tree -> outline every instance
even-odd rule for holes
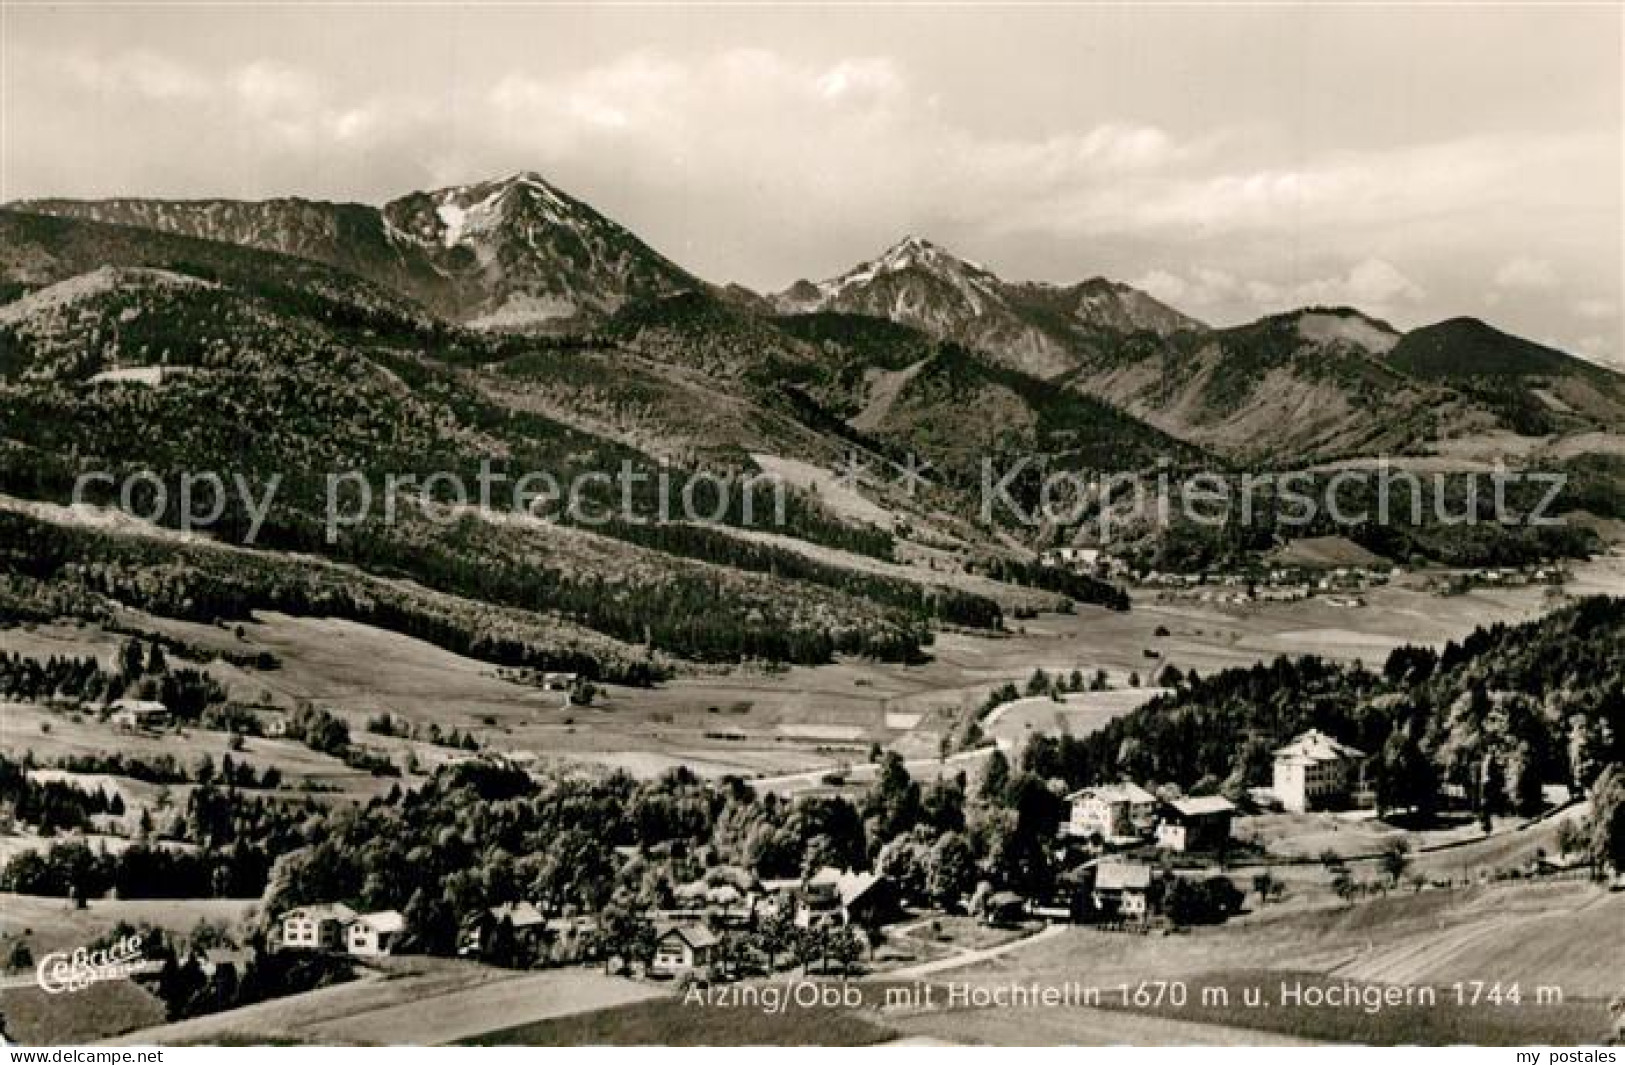
[[[875,829],[871,837],[875,841],[890,840],[906,832],[919,822],[922,815],[921,795],[919,785],[913,781],[900,754],[892,750],[883,756],[879,772],[865,799],[864,813],[874,821]]]
[[[938,904],[946,907],[955,905],[975,886],[977,870],[974,852],[964,834],[959,832],[944,832],[933,846],[927,860],[926,891]]]
[[[779,907],[760,923],[755,934],[755,945],[767,959],[767,967],[770,972],[776,970],[779,955],[795,946],[796,928],[787,907]]]
[[[1592,813],[1590,818],[1587,848],[1588,858],[1596,871],[1612,870],[1616,875],[1625,872],[1625,766],[1614,764],[1605,769],[1592,792]]]
[[[1396,729],[1384,745],[1377,761],[1375,777],[1376,800],[1379,811],[1406,808],[1413,809],[1423,822],[1430,819],[1437,805],[1438,783],[1436,770],[1409,729]]]
[[[1410,864],[1410,847],[1408,841],[1402,837],[1391,841],[1385,846],[1381,859],[1381,867],[1391,886],[1397,886]]]
[[[31,950],[27,942],[22,939],[17,939],[12,946],[6,962],[7,970],[14,972],[23,972],[33,968],[35,961]]]
[[[987,758],[980,790],[980,796],[984,801],[997,805],[1003,803],[1010,783],[1010,767],[1008,759],[1001,749],[995,749]]]
[[[131,640],[121,646],[118,659],[118,676],[127,685],[133,682],[141,676],[143,669],[143,658],[141,646],[138,641]]]
[[[426,887],[419,887],[411,895],[403,913],[406,939],[424,953],[441,956],[451,956],[456,952],[458,929],[456,919],[449,906],[441,896]]]
[[[514,968],[517,960],[517,943],[514,926],[510,917],[506,913],[492,926],[482,945],[482,960],[491,965],[502,968]]]
[[[861,958],[863,951],[863,944],[858,933],[850,927],[842,927],[832,931],[827,938],[827,954],[840,964],[843,977],[849,974],[851,965]]]

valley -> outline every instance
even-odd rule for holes
[[[1605,1018],[1619,810],[1625,571],[1625,376],[1466,317],[1404,331],[1352,307],[1312,306],[1214,327],[1126,283],[1010,280],[918,236],[827,280],[764,294],[704,281],[577,197],[527,172],[368,203],[36,199],[0,206],[0,956],[5,1020],[24,1039],[337,1042],[827,1040],[1503,1040],[1586,1039]],[[868,1001],[784,1020],[689,1010],[681,991],[799,980],[874,993],[904,981],[1131,980],[1152,972],[1233,988],[1281,975],[1413,987],[1475,977],[1562,983],[1563,1007],[1510,1019],[1478,1010],[1257,1021],[1213,1009],[921,1010]],[[1201,481],[1297,474],[1329,499],[1356,474],[1389,467],[1427,477],[1408,521],[1293,516],[1280,481],[1210,521],[1188,504]],[[98,988],[72,1024],[27,975],[48,952],[137,935],[153,972]],[[1549,527],[1506,520],[1478,492],[1480,477],[1503,470],[1561,481]],[[1330,805],[1290,784],[1299,745],[1352,765]],[[192,489],[205,472],[234,487],[201,522]],[[551,489],[470,497],[490,474]],[[1081,485],[1070,517],[1045,508],[1067,484]],[[1170,504],[1138,493],[1166,478],[1180,482]]]

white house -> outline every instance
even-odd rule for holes
[[[346,943],[349,954],[360,956],[383,956],[392,954],[404,930],[404,919],[401,913],[395,910],[388,910],[359,915],[346,928]]]
[[[1311,729],[1275,751],[1272,790],[1285,810],[1296,812],[1345,806],[1361,783],[1366,754],[1316,729]]]
[[[1132,782],[1085,787],[1067,796],[1070,807],[1069,821],[1063,826],[1065,834],[1077,838],[1086,838],[1097,835],[1108,842],[1131,842],[1151,833],[1154,827],[1157,804],[1156,796]]]
[[[1041,557],[1044,563],[1053,566],[1071,566],[1083,569],[1095,569],[1100,562],[1101,552],[1098,547],[1062,546],[1045,551]]]
[[[717,936],[702,926],[674,926],[660,933],[657,938],[655,951],[650,964],[650,973],[662,976],[677,976],[703,968],[713,961],[720,941]]]
[[[1140,862],[1103,861],[1096,867],[1093,899],[1096,910],[1105,916],[1133,920],[1143,920],[1150,914],[1150,895],[1153,873],[1151,866]]]
[[[111,704],[110,720],[114,725],[133,730],[160,728],[168,724],[170,720],[170,714],[164,703],[152,700],[120,699]]]
[[[345,930],[357,917],[355,911],[341,903],[301,907],[287,912],[282,919],[282,946],[287,949],[299,949],[337,951],[345,949]]]
[[[1174,800],[1168,804],[1157,827],[1156,838],[1160,846],[1177,852],[1222,850],[1229,840],[1232,819],[1235,811],[1234,805],[1221,796],[1204,796]]]

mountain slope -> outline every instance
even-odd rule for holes
[[[1098,279],[1068,287],[1008,283],[979,264],[960,259],[927,240],[909,236],[876,259],[823,283],[800,282],[771,299],[782,313],[836,312],[886,318],[919,328],[933,335],[984,351],[1004,365],[1037,377],[1052,378],[1076,368],[1078,351],[1100,336],[1145,330],[1164,336],[1201,325],[1132,288]]]
[[[1246,460],[1270,458],[1287,461],[1344,454],[1392,452],[1429,438],[1469,417],[1469,412],[1447,402],[1438,388],[1411,378],[1384,360],[1400,336],[1391,327],[1346,308],[1317,308],[1269,317],[1241,326],[1161,340],[1141,335],[1098,350],[1070,381],[1073,387],[1108,400],[1176,436]]]
[[[1598,365],[1506,333],[1474,318],[1455,318],[1406,333],[1388,355],[1389,364],[1414,377],[1440,384],[1464,393],[1498,413],[1512,427],[1525,435],[1542,435],[1576,429],[1617,428],[1625,424],[1625,377]]]
[[[133,226],[278,252],[329,264],[406,295],[439,315],[477,327],[508,330],[569,327],[599,321],[627,301],[700,287],[700,282],[592,208],[529,172],[499,180],[406,195],[381,207],[286,198],[255,202],[114,199],[101,201],[35,200],[11,205],[17,211]]]
[[[1151,467],[1160,459],[1188,462],[1200,456],[1197,450],[1099,400],[1009,368],[954,342],[941,341],[908,326],[861,316],[827,313],[780,317],[779,328],[818,346],[825,374],[805,387],[824,408],[845,418],[852,429],[930,460],[938,469],[975,484],[984,458],[999,465],[1033,457],[1063,468],[1114,471]]]

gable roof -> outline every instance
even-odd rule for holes
[[[1157,797],[1130,780],[1114,784],[1094,785],[1077,790],[1066,797],[1068,801],[1075,801],[1081,798],[1093,797],[1105,802],[1124,802],[1132,804],[1143,804],[1155,802]]]
[[[836,890],[842,904],[848,906],[860,899],[881,884],[883,878],[872,872],[863,873],[842,873],[837,881]]]
[[[1295,761],[1310,763],[1365,758],[1365,752],[1344,743],[1317,729],[1311,729],[1296,737],[1288,744],[1277,749],[1274,753],[1276,760]]]
[[[1200,816],[1234,812],[1235,806],[1223,797],[1215,796],[1188,797],[1172,801],[1169,805],[1180,814],[1186,816]]]
[[[1096,868],[1096,889],[1142,891],[1149,890],[1153,868],[1146,864],[1123,862],[1103,862]]]
[[[404,918],[400,911],[394,910],[386,910],[357,916],[354,923],[363,924],[380,933],[398,933],[404,930]]]
[[[344,923],[348,923],[356,918],[357,914],[353,909],[342,903],[328,903],[298,907],[284,914],[284,919],[296,917],[319,921],[334,920]]]
[[[111,704],[111,710],[130,712],[141,714],[168,714],[168,708],[160,701],[129,698],[121,698]]]
[[[693,949],[702,949],[714,946],[720,942],[719,937],[708,929],[702,926],[692,925],[676,925],[668,928],[658,936],[659,941],[675,935],[682,939]]]
[[[823,866],[806,879],[805,886],[809,888],[837,888],[845,875],[842,871],[830,866]]]
[[[544,925],[546,918],[534,905],[527,901],[497,905],[486,912],[498,924],[506,917],[515,929]]]

